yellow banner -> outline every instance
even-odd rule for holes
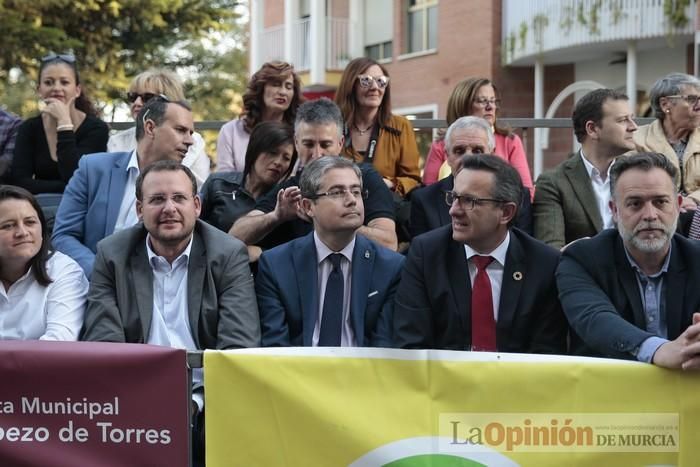
[[[399,467],[550,466],[699,466],[700,426],[700,374],[665,370],[647,364],[603,359],[487,353],[361,349],[288,348],[284,349],[249,349],[226,352],[206,351],[204,357],[206,397],[207,466]]]

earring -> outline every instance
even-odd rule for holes
[[[668,109],[665,110],[666,113],[670,113],[670,110]]]

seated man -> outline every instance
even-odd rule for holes
[[[610,172],[611,210],[617,229],[604,230],[593,238],[576,242],[565,249],[556,274],[562,305],[573,330],[571,343],[574,354],[638,360],[669,368],[700,368],[700,292],[700,266],[697,261],[700,256],[700,244],[674,234],[682,199],[676,188],[677,170],[664,155],[655,153],[641,153],[615,160]]]
[[[303,237],[264,252],[260,259],[256,288],[261,318],[263,346],[391,346],[391,318],[394,298],[403,262],[403,256],[373,243],[358,233],[363,223],[364,212],[362,179],[360,169],[350,161],[333,155],[314,160],[306,167],[300,179],[302,197],[301,208],[313,223],[313,232]]]
[[[556,248],[560,248],[580,238],[593,236],[603,229],[613,227],[612,214],[609,207],[610,195],[608,172],[614,159],[626,152],[635,149],[633,134],[637,129],[627,96],[611,89],[598,89],[588,93],[577,102],[572,115],[572,119],[575,135],[581,146],[580,150],[553,169],[540,175],[537,181],[533,207],[534,213],[534,237]]]
[[[310,233],[313,229],[312,225],[300,208],[301,193],[298,186],[300,176],[296,175],[274,188],[256,204],[255,210],[238,219],[229,232],[249,245],[259,245],[265,248],[273,247]],[[308,101],[301,105],[297,111],[295,123],[295,146],[298,154],[301,171],[305,165],[322,156],[339,154],[343,146],[343,121],[339,108],[331,101],[325,98],[312,101]],[[362,172],[363,185],[369,194],[365,202],[365,219],[359,233],[384,246],[396,250],[397,242],[393,217],[394,209],[392,196],[379,173],[369,164],[362,164],[360,168]],[[256,261],[258,252],[251,251],[251,259]]]
[[[501,158],[490,155],[472,155],[461,158],[454,179],[454,189],[446,193],[445,200],[450,207],[451,224],[414,238],[409,251],[396,298],[393,323],[395,347],[412,348],[538,353],[566,353],[567,324],[558,301],[554,274],[559,258],[558,251],[511,227],[522,196],[522,181],[516,170]]]
[[[447,162],[451,169],[452,174],[436,183],[412,191],[411,204],[410,233],[413,237],[451,223],[449,208],[444,202],[445,192],[453,190],[454,177],[462,156],[474,154],[491,154],[495,147],[495,139],[491,125],[484,119],[472,116],[466,116],[458,119],[449,127],[445,136],[445,146],[447,154]],[[522,186],[522,199],[517,212],[514,225],[531,235],[532,230],[530,194],[528,189]]]
[[[56,249],[76,260],[89,278],[92,271],[97,243],[112,233],[135,225],[138,221],[135,206],[135,183],[140,171],[149,165],[160,160],[182,161],[192,143],[193,121],[190,106],[184,102],[170,102],[157,97],[149,100],[139,114],[136,124],[137,149],[133,152],[99,153],[85,156],[80,159],[78,168],[68,183],[57,211],[52,241]]]

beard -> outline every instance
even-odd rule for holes
[[[667,225],[660,221],[651,222],[643,221],[638,223],[633,230],[628,230],[620,223],[618,223],[618,230],[625,243],[629,244],[638,250],[647,253],[656,253],[661,251],[667,247],[677,227],[678,217],[676,216],[672,224]],[[648,238],[644,239],[637,236],[644,229],[657,229],[661,231],[661,236],[654,238]]]

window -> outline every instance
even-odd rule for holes
[[[373,59],[377,61],[388,59],[392,59],[393,51],[392,41],[388,41],[379,44],[369,45],[365,46],[365,56]]]
[[[407,18],[408,44],[408,53],[418,52],[437,48],[437,8],[438,0],[408,0],[408,14]]]

